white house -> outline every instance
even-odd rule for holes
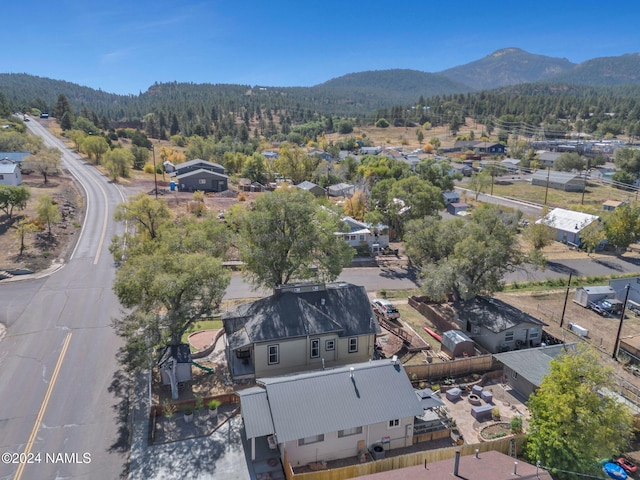
[[[0,185],[6,185],[17,186],[22,184],[22,176],[20,168],[18,163],[11,160],[4,159],[0,161]]]
[[[579,246],[583,243],[580,239],[580,232],[595,221],[600,221],[600,217],[593,215],[559,208],[555,208],[544,217],[536,221],[536,224],[545,224],[556,230],[556,240],[561,242],[574,244]]]
[[[389,245],[389,228],[384,225],[373,225],[368,223],[360,222],[349,216],[343,216],[342,220],[344,227],[342,231],[333,233],[337,236],[342,237],[344,241],[354,248],[367,244],[370,250],[383,249]]]
[[[356,456],[362,452],[375,451],[384,455],[385,451],[413,445],[413,430],[415,417],[423,414],[424,410],[402,365],[396,360],[385,359],[312,372],[258,380],[258,386],[237,392],[240,397],[242,416],[253,459],[256,442],[264,442],[266,437],[273,448],[278,448],[282,461],[286,458],[292,467]]]

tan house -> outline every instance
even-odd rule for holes
[[[234,310],[223,315],[229,371],[234,379],[267,377],[325,368],[338,365],[367,361],[374,356],[375,335],[381,332],[364,287],[345,283],[330,283],[326,284],[298,284],[279,286],[271,296],[239,306]]]
[[[368,451],[374,459],[383,459],[389,450],[411,446],[413,442],[414,419],[425,412],[402,365],[395,359],[384,359],[313,372],[258,380],[258,386],[237,392],[240,397],[243,421],[252,459],[258,445],[268,443],[273,450],[278,449],[282,462],[286,459],[293,468],[309,464],[357,456]]]

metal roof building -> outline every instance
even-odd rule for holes
[[[595,221],[601,221],[599,216],[559,208],[555,208],[544,217],[536,221],[537,224],[543,223],[555,229],[557,234],[556,240],[567,243],[572,243],[581,246],[580,231]]]

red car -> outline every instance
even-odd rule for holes
[[[625,458],[621,457],[616,460],[616,463],[622,467],[626,472],[630,473],[634,473],[637,471],[638,467],[634,464]]]

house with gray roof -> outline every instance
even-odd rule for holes
[[[423,408],[402,365],[397,361],[386,359],[347,365],[336,368],[258,380],[258,386],[238,391],[246,435],[254,456],[256,442],[263,442],[265,437],[273,448],[278,449],[284,465],[286,459],[292,468],[320,462],[352,457],[378,446],[382,452],[412,445],[414,418],[423,414]]]
[[[389,246],[389,227],[381,224],[377,225],[373,225],[369,223],[361,222],[349,216],[342,217],[343,226],[342,230],[338,232],[334,232],[334,235],[340,237],[353,248],[355,248],[366,245],[369,250],[374,253]]]
[[[195,159],[175,165],[175,170],[169,174],[172,177],[176,177],[176,181],[179,191],[193,192],[193,191],[216,192],[224,191],[228,189],[228,177],[225,173],[225,168],[219,164],[200,159]]]
[[[322,187],[312,182],[308,181],[304,181],[296,185],[297,188],[308,191],[315,196],[320,197],[326,195],[326,190]]]
[[[561,344],[550,346],[544,346],[537,348],[513,351],[496,354],[493,357],[503,365],[503,377],[504,383],[506,383],[526,399],[541,385],[544,376],[548,373],[550,362],[554,359],[568,351],[573,351],[575,348],[575,344]]]
[[[236,380],[244,378],[258,378],[319,369],[370,360],[374,355],[375,337],[381,331],[364,287],[345,283],[318,284],[306,283],[279,286],[274,289],[274,294],[250,303],[243,304],[222,316],[225,333],[227,359],[232,377]]]
[[[328,195],[332,197],[350,197],[354,195],[355,191],[355,187],[353,184],[343,183],[339,183],[337,184],[328,186],[327,191]]]
[[[538,170],[532,175],[531,180],[532,185],[548,187],[569,192],[583,192],[586,180],[576,173],[546,170]]]
[[[546,324],[532,316],[498,299],[479,296],[469,300],[454,302],[455,320],[461,330],[476,343],[491,353],[495,353],[541,346],[542,329]]]
[[[19,164],[24,160],[24,158],[30,155],[30,152],[0,152],[0,161],[3,160],[10,160]]]
[[[22,176],[19,164],[11,160],[0,160],[0,185],[18,186],[22,184]]]
[[[192,171],[203,169],[220,174],[225,175],[225,169],[222,165],[212,162],[207,161],[202,159],[197,158],[192,160],[181,163],[175,165],[175,174],[180,175]]]

